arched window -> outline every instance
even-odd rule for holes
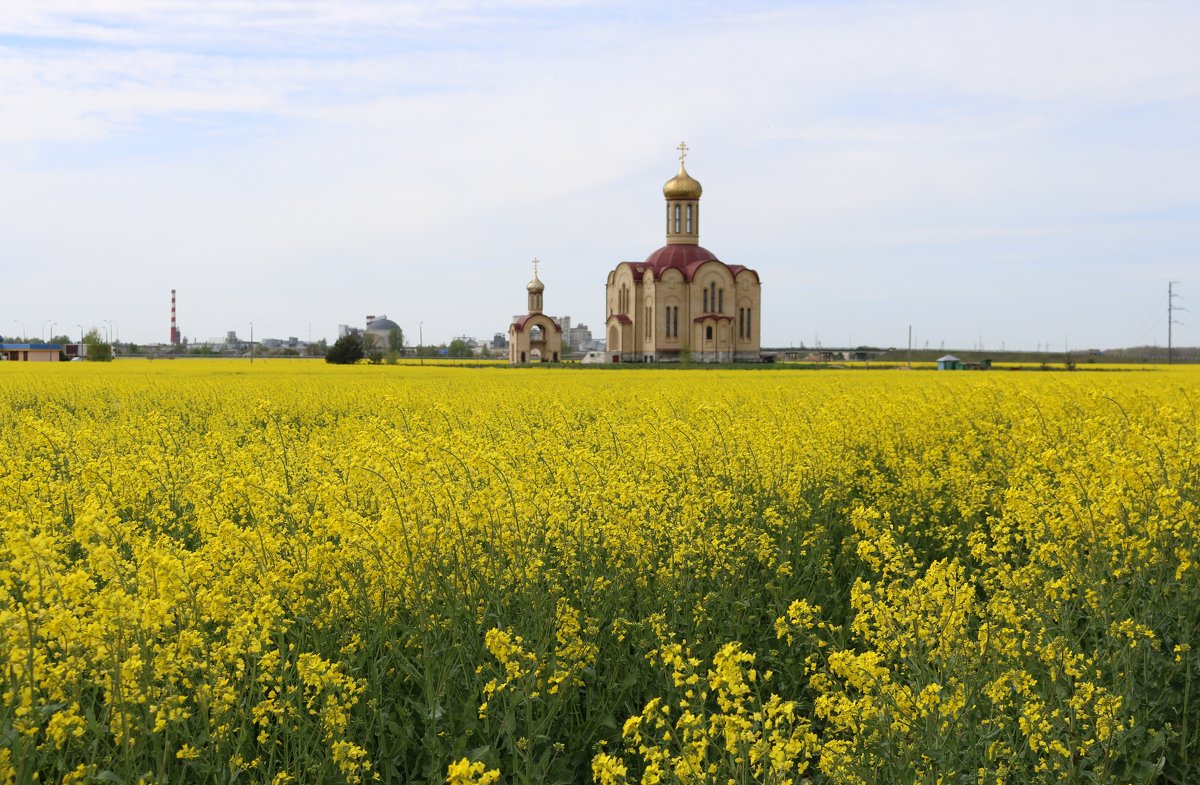
[[[693,232],[693,206],[689,204],[686,210],[686,229],[689,234]]]
[[[751,309],[746,307],[746,321],[745,336],[748,340],[751,336]]]
[[[674,233],[680,233],[681,219],[681,210],[680,205],[676,204],[674,208]]]
[[[673,326],[673,333],[674,337],[678,337],[679,308],[676,306],[674,307]]]
[[[526,360],[526,353],[521,351],[520,356],[520,362],[525,364]]]
[[[711,324],[706,327],[706,340],[712,340],[713,336],[713,328]]]
[[[536,325],[531,328],[530,333],[530,341],[534,342],[543,341],[543,331],[541,327]]]
[[[709,311],[709,306],[708,291],[706,288],[703,292],[703,312],[706,313]]]
[[[718,293],[718,301],[717,312],[723,313],[723,287]]]
[[[552,361],[554,362],[558,362],[559,357],[558,356],[558,352],[553,352],[552,357]]]

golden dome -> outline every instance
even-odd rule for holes
[[[663,191],[665,198],[669,200],[698,200],[702,193],[701,184],[687,173],[681,160],[678,174],[664,184]]]
[[[541,282],[535,269],[534,277],[527,285],[527,291],[531,293],[538,292],[543,292],[545,288],[543,282]]]

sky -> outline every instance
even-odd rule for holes
[[[0,335],[71,334],[93,326],[136,344],[169,340],[170,289],[177,289],[180,332],[195,341],[226,335],[336,339],[337,326],[384,313],[403,327],[409,343],[490,337],[527,309],[525,287],[538,257],[547,310],[603,333],[605,276],[620,261],[641,261],[664,243],[661,187],[678,169],[676,145],[686,140],[688,172],[703,184],[700,243],[724,261],[754,267],[761,278],[763,346],[907,346],[955,349],[1104,348],[1167,343],[1167,283],[1177,281],[1175,345],[1200,344],[1200,2],[987,2],[690,2],[270,0],[3,0],[0,18]]]

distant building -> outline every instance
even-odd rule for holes
[[[937,364],[938,370],[963,370],[965,366],[964,362],[959,358],[951,354],[947,354],[937,359]]]
[[[508,348],[508,340],[504,333],[495,333],[491,343],[491,348],[494,350],[504,350]],[[520,317],[515,317],[513,321],[514,321]]]
[[[562,328],[563,332],[563,344],[564,350],[577,352],[586,351],[592,347],[593,338],[590,328],[585,324],[572,325],[571,316],[563,316],[556,319]]]
[[[290,350],[298,352],[308,348],[308,343],[299,340],[298,337],[292,336],[285,340],[280,338],[265,338],[260,342],[264,348],[274,350]]]
[[[59,362],[62,349],[61,344],[39,343],[0,343],[0,354],[4,360],[13,361],[36,362]]]
[[[557,362],[561,360],[562,344],[562,327],[553,319],[543,313],[543,301],[544,285],[540,280],[537,273],[538,260],[534,259],[534,278],[527,284],[528,314],[515,319],[509,329],[509,360],[511,364],[523,364],[533,362]]]
[[[392,331],[401,329],[399,325],[384,315],[367,315],[366,320],[366,327],[363,332],[364,342],[370,341],[376,348],[387,349],[389,336]]]

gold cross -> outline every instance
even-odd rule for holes
[[[538,268],[539,260],[535,257],[534,256],[533,263],[534,269],[534,273],[535,277],[537,276],[538,272]]]
[[[683,163],[689,149],[685,142],[681,142],[677,147],[680,152],[680,156],[679,156],[681,164]]]

